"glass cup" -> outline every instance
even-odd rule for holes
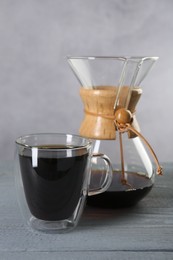
[[[60,233],[69,231],[77,225],[84,208],[86,197],[98,194],[107,190],[112,181],[112,172],[109,158],[103,154],[92,154],[92,144],[90,140],[75,135],[67,134],[51,134],[47,133],[45,134],[35,134],[19,137],[16,141],[15,166],[15,175],[18,199],[22,214],[30,227],[37,230],[49,232],[55,232]],[[101,183],[99,183],[99,187],[90,188],[91,176],[91,171],[92,159],[96,163],[100,158],[104,163],[106,173]]]

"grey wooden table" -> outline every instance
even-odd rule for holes
[[[86,207],[79,225],[73,232],[65,234],[46,234],[28,230],[24,223],[19,210],[16,197],[12,168],[12,164],[8,163],[0,163],[0,260],[16,259],[20,260],[35,259],[47,260],[56,259],[76,259],[122,259],[173,259],[173,164],[169,163],[163,164],[165,171],[164,176],[156,178],[156,182],[154,187],[148,196],[141,201],[138,205],[132,208],[111,210],[106,210]]]

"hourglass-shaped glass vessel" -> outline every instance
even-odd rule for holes
[[[134,205],[150,191],[153,185],[156,171],[151,159],[151,154],[154,155],[155,162],[159,165],[156,156],[150,145],[142,135],[140,129],[136,116],[137,104],[142,94],[141,83],[152,67],[155,62],[157,61],[158,57],[68,57],[68,61],[74,73],[77,77],[81,85],[79,92],[84,106],[84,117],[79,130],[80,135],[94,140],[94,147],[93,152],[104,152],[111,158],[114,176],[112,183],[108,191],[102,194],[87,199],[88,203],[94,205],[106,207],[114,207]],[[101,180],[104,174],[102,166],[97,164],[97,168],[93,166],[92,170],[95,174],[92,175],[94,179],[93,183],[98,184]],[[126,119],[127,114],[130,115],[129,119]]]

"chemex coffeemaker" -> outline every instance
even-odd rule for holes
[[[94,144],[93,153],[103,152],[108,155],[112,162],[113,174],[113,180],[108,190],[102,194],[97,195],[92,197],[88,197],[88,204],[91,205],[112,208],[136,205],[135,204],[140,200],[151,190],[155,180],[156,173],[162,175],[162,169],[154,152],[151,146],[142,134],[136,116],[137,104],[142,94],[142,90],[141,83],[152,67],[159,57],[100,57],[68,57],[68,62],[74,73],[77,77],[81,85],[79,93],[83,103],[84,109],[84,117],[79,130],[81,136],[92,139]],[[94,158],[92,170],[95,173],[91,175],[93,179],[92,183],[96,186],[100,183],[105,174],[102,165],[94,162]],[[152,162],[152,158],[154,158],[157,170]]]

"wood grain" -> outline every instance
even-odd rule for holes
[[[127,98],[131,87],[125,86],[121,87],[120,93],[117,86],[97,86],[97,89],[90,89],[80,88],[80,95],[84,105],[84,118],[81,124],[79,131],[80,135],[88,138],[104,140],[111,140],[116,139],[116,134],[114,120],[114,106],[118,95],[118,104],[116,110],[121,107],[125,107]],[[134,114],[137,104],[142,92],[141,87],[132,89],[128,107],[129,110]],[[140,131],[135,115],[134,115],[134,119],[132,125],[137,131]],[[132,138],[136,136],[133,132],[129,131],[129,138]]]

